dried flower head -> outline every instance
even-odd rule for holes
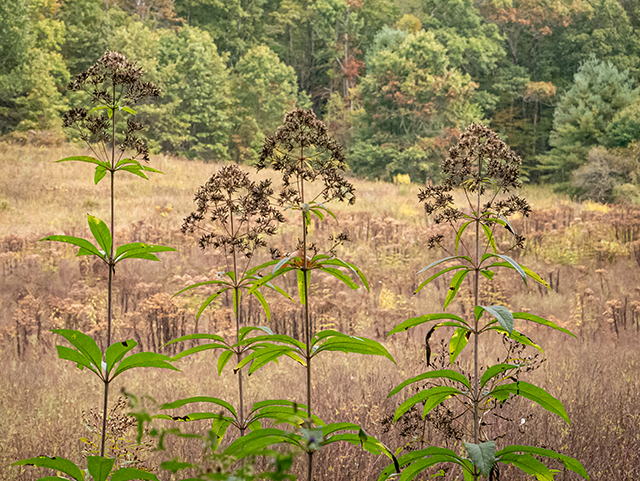
[[[77,128],[80,138],[89,144],[96,157],[107,160],[107,146],[114,141],[113,136],[114,132],[113,125],[116,118],[116,112],[124,111],[128,113],[134,113],[131,107],[147,97],[159,97],[160,89],[152,83],[142,81],[143,70],[136,63],[128,61],[125,56],[116,52],[107,51],[96,63],[70,81],[68,88],[74,91],[82,90],[89,94],[95,107],[90,110],[83,108],[74,108],[65,113],[63,119],[63,126]],[[146,143],[135,134],[143,128],[141,124],[128,119],[126,131],[116,133],[121,137],[116,147],[120,150],[119,161],[127,150],[133,158],[138,158],[149,161],[149,152]],[[92,144],[99,144],[96,149]]]
[[[282,213],[271,204],[269,199],[273,192],[269,180],[258,183],[250,180],[249,175],[233,163],[223,167],[211,176],[205,185],[199,188],[195,196],[198,209],[186,218],[182,227],[182,233],[198,231],[203,232],[198,243],[202,249],[210,246],[224,249],[225,253],[241,252],[249,259],[257,249],[266,246],[263,236],[273,236],[276,232],[277,224],[285,221]],[[202,227],[205,220],[213,227]]]
[[[286,114],[283,125],[279,127],[275,134],[266,138],[257,165],[258,170],[270,167],[282,173],[283,187],[279,195],[279,200],[282,205],[300,205],[303,201],[300,186],[301,182],[314,181],[318,178],[322,179],[324,187],[318,196],[322,196],[325,201],[336,199],[340,201],[346,200],[352,205],[355,201],[354,186],[342,177],[346,167],[342,146],[330,136],[324,123],[316,118],[312,110],[303,110],[297,108]]]

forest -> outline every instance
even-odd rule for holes
[[[293,107],[312,108],[347,151],[348,167],[360,177],[390,181],[398,175],[409,175],[413,182],[438,181],[440,163],[469,122],[482,122],[497,132],[523,160],[524,181],[556,184],[556,190],[578,198],[606,202],[639,198],[636,141],[640,135],[639,77],[640,73],[640,3],[629,0],[243,0],[5,0],[0,7],[0,135],[6,141],[54,145],[63,140],[77,140],[70,131],[61,132],[61,113],[78,100],[78,93],[65,91],[70,79],[96,61],[106,49],[121,52],[139,63],[164,94],[139,109],[139,118],[155,126],[146,135],[151,151],[213,161],[255,162],[263,139],[281,123],[284,113]]]

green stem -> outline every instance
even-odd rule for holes
[[[238,285],[238,279],[237,256],[235,247],[232,246],[233,265],[234,277],[234,292],[236,303],[236,342],[240,341],[239,333],[240,327],[241,308],[240,289]],[[239,401],[239,413],[240,417],[239,422],[241,436],[243,437],[246,429],[244,415],[243,390],[242,370],[238,370],[238,377]],[[229,195],[230,203],[230,224],[232,236],[234,234],[234,227],[233,206],[231,202],[231,195]],[[239,364],[242,359],[242,355],[239,350],[237,353],[237,360]]]
[[[478,359],[479,329],[479,320],[475,318],[474,341],[474,380],[473,384],[474,422],[474,444],[480,444],[479,395],[479,363]],[[481,197],[480,186],[478,186],[476,220],[475,247],[476,254],[475,265],[474,294],[474,306],[477,306],[479,302],[480,251],[480,207]],[[477,468],[474,472],[474,481],[479,479]],[[479,160],[479,170],[482,168]]]

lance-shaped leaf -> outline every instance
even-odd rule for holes
[[[71,156],[56,161],[56,163],[72,161],[76,161],[80,162],[89,163],[101,166],[105,168],[111,168],[109,163],[90,156]]]
[[[103,355],[100,349],[94,340],[89,336],[77,330],[60,329],[50,331],[62,336],[70,343],[92,363],[97,370],[101,372],[102,360]]]
[[[497,249],[494,236],[493,235],[491,228],[484,224],[481,224],[482,227],[488,242],[491,248],[494,253],[497,253]]]
[[[299,435],[282,430],[273,428],[266,428],[250,432],[244,436],[237,439],[228,446],[222,454],[233,457],[238,460],[246,457],[250,455],[259,453],[266,448],[272,446],[279,444],[290,444],[298,447],[302,447],[300,443],[301,439]]]
[[[222,294],[230,289],[230,287],[226,287],[209,296],[201,305],[196,315],[196,319],[197,321],[207,307],[218,297]],[[235,295],[234,298],[235,300]],[[235,302],[234,305],[235,307]]]
[[[554,473],[558,473],[558,470],[551,471],[541,462],[529,454],[508,453],[503,455],[499,458],[499,461],[504,464],[511,464],[524,472],[532,476],[535,476],[538,481],[554,481]]]
[[[278,358],[293,352],[295,355],[295,351],[293,347],[282,345],[272,345],[266,344],[258,348],[241,360],[234,369],[234,372],[237,372],[248,364],[252,364],[249,370],[249,374],[251,374],[268,363],[273,361],[277,361]],[[293,358],[302,364],[307,365],[301,359],[297,359]]]
[[[473,222],[475,221],[471,220],[464,223],[461,226],[458,230],[456,234],[455,243],[455,249],[454,251],[457,256],[458,252],[459,244],[462,238],[462,236],[467,227]]]
[[[89,226],[92,233],[99,246],[100,246],[107,256],[111,256],[110,255],[112,244],[112,236],[110,231],[106,224],[101,220],[96,217],[88,214],[87,217]]]
[[[511,445],[513,446],[508,446],[497,452],[496,451],[496,456],[500,457],[506,454],[511,453],[519,452],[533,454],[538,456],[542,456],[558,460],[562,462],[565,468],[580,475],[582,477],[589,480],[589,476],[585,469],[580,462],[573,458],[556,452],[552,450],[538,447],[519,445]]]
[[[142,352],[134,354],[123,359],[118,366],[112,378],[114,378],[120,374],[132,368],[145,367],[150,367],[168,369],[178,371],[180,370],[173,366],[168,362],[172,359],[168,356],[151,352]]]
[[[151,253],[176,251],[176,249],[166,246],[152,245],[136,242],[119,246],[116,251],[115,258],[116,263],[128,258],[141,258],[159,261],[159,259]]]
[[[525,271],[521,265],[511,258],[505,255],[491,253],[487,253],[482,256],[483,261],[491,257],[495,257],[505,260],[507,265],[504,266],[515,270],[519,273],[523,280],[526,286],[527,282],[527,275]],[[502,265],[502,263],[493,263],[488,267],[498,266]]]
[[[413,479],[428,467],[445,462],[455,463],[468,470],[473,468],[468,460],[463,459],[456,453],[452,450],[445,448],[433,447],[409,452],[401,457],[397,458],[397,464],[393,464],[386,467],[379,476],[378,481],[384,481],[390,479],[398,479],[393,473],[398,473],[401,467],[410,466],[402,472],[400,479],[407,480]]]
[[[76,464],[62,457],[57,457],[39,456],[34,458],[24,459],[14,463],[11,465],[24,466],[33,466],[57,470],[71,477],[77,481],[84,481],[84,474]]]
[[[349,275],[340,270],[336,268],[326,267],[321,267],[320,270],[334,277],[339,280],[353,290],[359,289],[359,286],[353,281]]]
[[[423,419],[427,413],[445,400],[462,392],[457,389],[449,386],[437,386],[432,388],[421,391],[404,402],[400,406],[395,412],[393,420],[395,422],[405,413],[417,404],[425,402],[425,407],[423,411]]]
[[[461,328],[456,329],[453,335],[450,340],[449,345],[450,362],[453,366],[453,364],[459,355],[467,345],[471,332],[469,329],[461,327]]]
[[[441,379],[439,378],[448,379],[463,384],[469,390],[471,390],[470,383],[466,377],[456,371],[450,370],[436,370],[427,372],[406,380],[394,388],[387,397],[388,398],[398,393],[407,386],[427,379]]]
[[[417,293],[421,290],[432,281],[448,272],[455,270],[465,269],[468,268],[466,265],[456,265],[443,269],[430,277],[424,281],[415,289],[414,294]]]
[[[159,481],[156,475],[152,473],[143,471],[135,468],[121,468],[113,473],[109,481],[125,481],[142,480],[146,480]]]
[[[121,359],[130,351],[138,345],[138,343],[132,339],[128,339],[130,340],[115,343],[109,346],[106,351],[105,356],[107,367],[106,365],[107,374],[109,374],[116,363],[120,362]]]
[[[344,267],[350,269],[353,273],[357,275],[365,288],[368,292],[370,289],[369,284],[366,278],[362,272],[355,264],[342,260],[338,258],[334,258],[332,259],[322,260],[322,265],[331,265]]]
[[[515,329],[510,333],[500,326],[493,326],[488,329],[494,330],[505,335],[510,338],[524,345],[533,347],[538,350],[544,354],[544,351],[541,346],[532,341],[529,337],[521,333]]]
[[[488,477],[496,461],[495,450],[495,441],[489,441],[479,444],[469,443],[465,442],[464,445],[471,460],[481,473],[483,476]]]
[[[514,312],[513,317],[517,319],[521,319],[536,323],[559,331],[570,335],[575,338],[576,336],[568,330],[559,326],[553,322],[536,315],[524,312]]]
[[[68,360],[76,363],[78,369],[83,370],[84,367],[86,367],[96,374],[99,378],[103,379],[103,375],[99,371],[87,357],[78,351],[67,347],[58,345],[56,346],[59,358],[64,360]]]
[[[94,174],[94,184],[96,185],[105,177],[107,172],[108,172],[109,168],[105,168],[104,166],[96,166]]]
[[[87,456],[87,468],[92,477],[94,481],[105,481],[109,475],[114,465],[115,459],[111,459],[100,456]]]
[[[466,268],[468,269],[458,271],[453,275],[445,300],[443,307],[446,311],[447,306],[452,302],[455,297],[468,273],[470,272],[470,269]]]
[[[347,353],[355,353],[371,355],[378,355],[383,356],[395,363],[395,361],[389,352],[379,343],[371,339],[345,335],[336,331],[331,330],[330,334],[325,335],[323,331],[315,336],[316,340],[313,341],[312,345],[316,345],[322,339],[322,344],[314,351],[313,357],[323,351],[339,351]]]
[[[219,355],[217,366],[217,371],[219,376],[220,376],[224,368],[228,362],[232,357],[234,355],[233,351],[229,350],[226,350]]]
[[[561,402],[550,394],[545,390],[539,387],[524,381],[500,385],[494,388],[490,395],[501,401],[507,400],[510,394],[522,396],[536,403],[550,412],[559,416],[569,424],[571,423]]]
[[[540,276],[532,270],[524,265],[518,264],[523,271],[524,271],[526,275],[546,288],[551,289],[550,285]],[[515,269],[511,263],[507,262],[497,262],[492,264],[488,267],[494,266],[499,267],[506,267],[511,269]]]
[[[68,243],[80,247],[77,256],[90,255],[95,255],[105,260],[105,255],[102,253],[88,240],[72,236],[60,235],[53,235],[40,239],[40,241],[54,241]]]
[[[497,364],[490,367],[484,372],[481,378],[481,387],[484,387],[489,380],[496,376],[508,371],[519,369],[520,367],[519,365],[502,363],[501,364]]]
[[[211,403],[219,406],[225,409],[235,417],[237,418],[237,414],[233,406],[229,403],[221,399],[213,397],[203,396],[196,396],[175,401],[170,403],[166,403],[161,406],[160,410],[176,409],[182,407],[186,405],[197,403]]]
[[[417,274],[419,274],[429,269],[446,262],[455,259],[461,259],[465,260],[471,264],[472,264],[471,258],[467,256],[451,256],[439,260],[432,263],[418,271]]]
[[[476,306],[474,311],[478,320],[483,310],[487,312],[494,317],[495,317],[504,330],[506,330],[510,335],[513,330],[514,324],[514,316],[506,307],[498,305],[491,306]]]
[[[454,321],[458,321],[468,326],[468,323],[462,318],[454,314],[444,313],[439,313],[435,314],[427,314],[422,316],[411,318],[395,326],[386,336],[387,337],[398,332],[402,332],[425,323],[445,319]]]

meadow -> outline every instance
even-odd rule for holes
[[[633,205],[579,204],[557,195],[545,186],[526,186],[521,192],[529,201],[534,212],[511,223],[527,239],[524,249],[508,254],[542,275],[553,288],[549,290],[519,282],[516,274],[496,277],[481,294],[484,302],[537,313],[576,333],[578,339],[530,326],[520,330],[545,347],[545,356],[528,347],[524,353],[533,363],[528,377],[562,400],[571,421],[570,426],[522,398],[507,405],[492,420],[505,442],[550,447],[581,461],[593,480],[640,480],[640,208]],[[8,480],[33,480],[38,476],[34,469],[8,466],[18,459],[43,454],[67,457],[77,462],[96,439],[93,419],[101,398],[100,385],[71,363],[56,359],[54,328],[80,329],[104,344],[106,295],[104,286],[107,269],[86,257],[76,258],[73,247],[38,240],[50,234],[88,235],[84,214],[108,218],[108,185],[93,185],[90,165],[70,169],[53,161],[82,151],[70,145],[43,148],[0,144],[0,182],[0,343],[2,370],[0,396],[4,422],[0,423],[0,478]],[[413,296],[421,279],[417,271],[442,255],[425,247],[427,237],[445,228],[428,221],[416,197],[419,186],[399,179],[395,184],[355,180],[356,205],[333,205],[338,221],[312,222],[309,233],[318,247],[328,246],[328,237],[344,230],[351,238],[339,255],[362,268],[372,290],[351,290],[325,275],[312,278],[313,328],[335,328],[352,335],[364,335],[382,342],[395,358],[397,366],[387,359],[340,354],[316,361],[313,387],[317,414],[326,421],[355,421],[394,450],[403,445],[453,443],[445,412],[425,419],[410,411],[395,425],[389,422],[399,402],[386,396],[396,384],[425,369],[425,327],[384,339],[391,328],[408,317],[441,310],[448,284],[441,280]],[[116,186],[117,239],[170,245],[178,250],[161,254],[162,263],[132,261],[118,266],[114,280],[115,294],[114,340],[134,338],[144,350],[175,354],[176,346],[161,347],[176,336],[198,332],[233,333],[231,298],[220,296],[195,324],[195,312],[207,294],[206,288],[172,297],[177,291],[225,270],[225,257],[216,252],[199,250],[196,236],[181,234],[182,220],[194,210],[193,195],[219,165],[158,155],[150,163],[164,173],[144,181],[122,178]],[[147,370],[131,372],[114,382],[113,393],[120,389],[164,403],[182,397],[205,394],[233,400],[237,396],[234,375],[230,369],[219,378],[215,372],[216,355],[211,353],[175,362],[181,372]],[[316,480],[375,480],[388,461],[346,443],[325,448],[316,457]],[[304,403],[301,372],[287,358],[248,377],[248,398],[284,398]],[[135,430],[121,410],[112,417],[122,420],[119,451],[158,473],[161,460],[199,457],[199,447],[188,442],[169,441],[166,452],[134,446]],[[282,298],[272,296],[271,330],[301,339],[304,322],[300,307]],[[295,249],[296,225],[284,224],[270,242],[284,253]],[[470,285],[464,284],[451,312],[465,315],[472,308]],[[254,299],[247,303],[247,324],[267,325],[266,317]],[[445,333],[437,332],[430,342],[437,362],[443,362]],[[504,351],[483,349],[480,357],[494,362]],[[525,480],[519,470],[501,472],[502,480]],[[295,291],[295,279],[278,279],[284,290]],[[458,360],[460,370],[468,369],[471,359],[467,351]],[[497,237],[499,249],[509,249],[505,238]],[[562,473],[557,479],[580,479],[571,473]],[[442,471],[442,479],[456,479],[453,472]],[[272,173],[263,170],[256,178],[268,178]],[[163,471],[161,480],[178,479]]]

